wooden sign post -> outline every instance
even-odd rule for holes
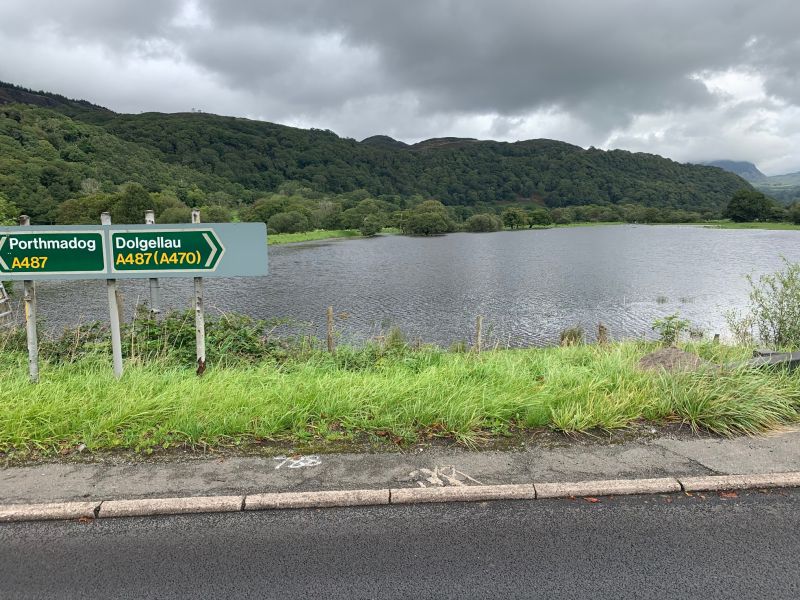
[[[117,378],[121,378],[123,374],[123,365],[121,339],[121,325],[120,308],[117,285],[116,279],[107,279],[107,290],[109,306],[110,322],[114,373]],[[109,213],[105,212],[101,214],[101,225],[106,226],[111,226],[111,217]]]
[[[262,223],[241,223],[201,224],[199,210],[194,209],[192,224],[180,224],[158,227],[154,224],[112,225],[110,213],[101,214],[101,226],[30,226],[28,217],[21,217],[19,228],[0,227],[0,280],[23,281],[25,293],[26,327],[28,342],[30,377],[34,382],[39,380],[36,322],[36,298],[34,284],[35,280],[75,280],[106,279],[112,344],[114,373],[119,378],[123,373],[121,334],[121,298],[117,284],[117,279],[150,279],[158,293],[157,278],[194,278],[193,304],[196,320],[197,374],[201,375],[206,367],[204,304],[204,278],[262,276],[267,275],[267,247],[266,226]],[[152,304],[160,309],[160,293],[150,297]]]
[[[160,314],[161,310],[161,304],[160,283],[158,278],[150,278],[149,282],[150,284],[150,311],[152,315],[156,316]],[[152,209],[145,212],[145,223],[149,225],[155,225],[155,213]]]
[[[195,313],[196,341],[197,376],[201,376],[205,371],[206,367],[205,333],[203,286],[203,281],[202,277],[194,277],[194,298],[193,305]],[[197,207],[192,210],[192,224],[200,224],[200,211]]]
[[[39,367],[38,360],[39,356],[38,347],[37,316],[37,307],[34,281],[30,280],[23,280],[24,305],[26,328],[27,346],[29,357],[29,374],[31,382],[36,383],[39,379]],[[19,221],[20,226],[25,227],[30,227],[30,218],[26,215],[21,215]]]

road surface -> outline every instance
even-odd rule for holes
[[[800,598],[800,491],[753,492],[723,498],[717,493],[587,500],[583,499],[286,511],[110,520],[85,523],[61,522],[0,525],[0,596],[7,600],[21,598],[318,598],[597,598]]]

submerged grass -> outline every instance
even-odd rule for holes
[[[360,231],[354,229],[350,230],[347,229],[343,230],[319,230],[297,233],[292,233],[270,234],[268,237],[268,245],[274,245],[310,241],[316,241],[329,239],[344,238],[362,237]],[[381,233],[386,234],[398,233],[400,230],[393,228],[384,228]]]
[[[800,230],[800,224],[796,224],[785,222],[737,222],[721,220],[719,221],[711,221],[696,223],[692,224],[701,225],[711,228],[728,229],[753,229],[776,230]]]
[[[343,349],[335,356],[316,352],[302,359],[212,368],[202,378],[168,360],[130,365],[121,381],[114,380],[106,356],[85,357],[68,364],[43,364],[41,384],[31,386],[26,377],[26,355],[15,350],[0,355],[0,452],[51,454],[83,444],[90,450],[124,448],[145,451],[177,445],[206,446],[246,444],[263,440],[303,441],[316,440],[347,440],[366,433],[409,442],[437,435],[468,442],[490,435],[503,435],[512,429],[546,427],[567,432],[621,428],[641,419],[658,423],[682,423],[721,434],[754,433],[797,421],[800,414],[800,373],[746,370],[675,375],[637,370],[637,360],[654,346],[639,341],[602,347],[595,346],[493,351],[477,355],[428,349],[361,355],[370,349]],[[745,358],[749,349],[703,344],[692,347],[706,359],[718,363]]]

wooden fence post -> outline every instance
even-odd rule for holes
[[[482,349],[482,330],[483,316],[479,314],[476,319],[476,328],[474,350],[475,348],[476,353],[480,353]]]
[[[327,309],[327,348],[329,353],[335,353],[335,346],[333,332],[334,320],[334,316],[333,307],[329,306]]]
[[[610,342],[609,336],[609,332],[607,327],[600,322],[598,325],[598,332],[597,341],[598,345],[606,345]]]

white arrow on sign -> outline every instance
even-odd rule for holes
[[[207,233],[203,233],[202,235],[207,242],[211,248],[211,252],[207,260],[206,264],[206,268],[210,267],[217,252],[217,248],[215,244],[211,240]]]
[[[10,270],[4,260],[3,259],[1,255],[0,257],[0,265],[3,269],[7,271]],[[2,248],[7,238],[7,236],[3,236],[0,240],[0,250],[2,250]]]

